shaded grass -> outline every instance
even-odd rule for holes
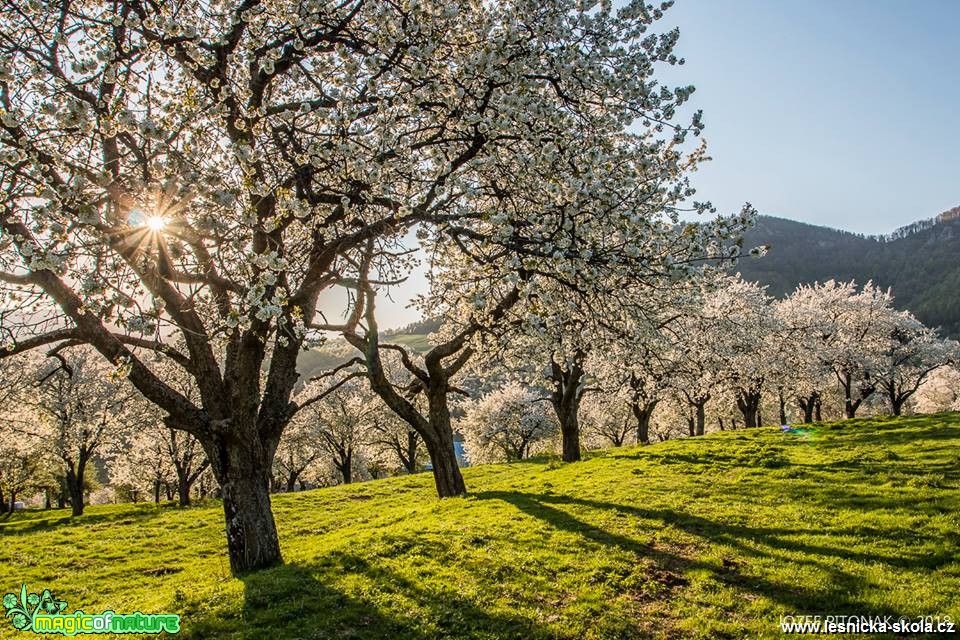
[[[118,505],[94,507],[77,520],[58,512],[24,514],[0,526],[0,587],[9,592],[25,581],[30,588],[49,588],[69,603],[69,609],[180,613],[186,638],[473,638],[776,638],[780,614],[945,615],[960,618],[960,448],[960,418],[956,413],[895,419],[858,420],[818,425],[806,433],[784,434],[774,429],[759,429],[600,452],[575,465],[559,465],[550,460],[466,469],[469,497],[441,501],[432,496],[432,478],[427,474],[273,497],[286,564],[237,579],[229,577],[218,502],[189,508]],[[2,624],[0,637],[16,637],[10,624]]]

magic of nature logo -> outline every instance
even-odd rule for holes
[[[66,614],[67,602],[60,600],[46,588],[40,594],[29,592],[23,583],[19,594],[7,593],[1,600],[7,615],[16,629],[41,634],[59,634],[66,635],[114,633],[115,634],[138,633],[143,634],[178,633],[180,629],[180,616],[175,614],[144,614],[139,612],[120,614],[110,611],[90,615],[82,611]]]

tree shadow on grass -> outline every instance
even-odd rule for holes
[[[5,521],[0,521],[0,535],[22,535],[42,531],[53,531],[61,527],[94,526],[102,524],[119,525],[133,524],[156,518],[177,509],[182,509],[171,504],[158,507],[152,505],[131,509],[119,510],[115,512],[87,512],[79,516],[72,516],[69,509],[59,509],[41,512],[42,515],[32,513],[29,520],[18,520],[16,515]]]
[[[286,564],[241,576],[244,586],[243,604],[239,618],[216,608],[189,616],[182,635],[186,638],[240,638],[252,640],[310,639],[371,640],[432,640],[436,638],[489,639],[556,639],[562,637],[519,615],[492,613],[457,593],[455,584],[448,589],[438,589],[435,583],[417,584],[375,559],[345,553],[333,553],[322,556],[316,563]],[[352,585],[349,593],[336,583]]]
[[[513,505],[523,512],[550,524],[558,529],[578,534],[601,545],[618,547],[639,557],[653,560],[660,568],[672,571],[708,570],[720,581],[743,592],[763,596],[780,603],[794,613],[814,613],[865,614],[898,616],[898,612],[861,601],[854,595],[865,584],[864,579],[835,566],[833,558],[843,558],[863,563],[878,562],[899,566],[899,558],[816,545],[789,539],[784,536],[806,533],[799,530],[753,527],[726,524],[690,514],[666,509],[652,509],[552,494],[548,495],[506,491],[488,491],[474,494],[478,499],[497,499]],[[773,579],[745,574],[737,570],[737,562],[727,563],[721,568],[682,554],[617,533],[613,533],[570,514],[554,505],[584,507],[598,511],[623,513],[677,528],[707,542],[733,547],[742,556],[773,559],[785,563],[797,563],[810,565],[829,576],[827,587],[820,589],[801,588],[794,584],[782,584]],[[819,559],[785,558],[778,550],[795,551],[815,556]]]

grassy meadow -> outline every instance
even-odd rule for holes
[[[64,511],[20,513],[0,525],[0,590],[49,589],[68,603],[67,611],[168,612],[182,615],[182,638],[488,639],[777,638],[781,614],[947,615],[960,620],[960,414],[869,419],[815,425],[807,432],[781,433],[778,427],[739,431],[595,453],[582,463],[564,465],[552,459],[465,469],[469,497],[437,500],[429,473],[273,497],[286,564],[238,579],[229,576],[220,505],[214,501],[184,509],[169,505],[97,505],[75,520]],[[26,637],[3,620],[0,638]]]

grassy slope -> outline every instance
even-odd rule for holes
[[[576,465],[536,462],[466,469],[470,497],[440,501],[432,496],[431,477],[422,475],[275,497],[274,503],[287,564],[239,580],[227,577],[219,505],[213,504],[185,509],[122,505],[95,507],[73,523],[65,514],[25,514],[0,527],[0,589],[49,588],[76,609],[181,613],[187,638],[488,638],[779,637],[776,624],[780,613],[947,614],[960,619],[960,462],[960,415],[822,424],[808,435],[790,435],[762,429],[604,452]],[[3,623],[0,637],[16,637],[11,625]]]

